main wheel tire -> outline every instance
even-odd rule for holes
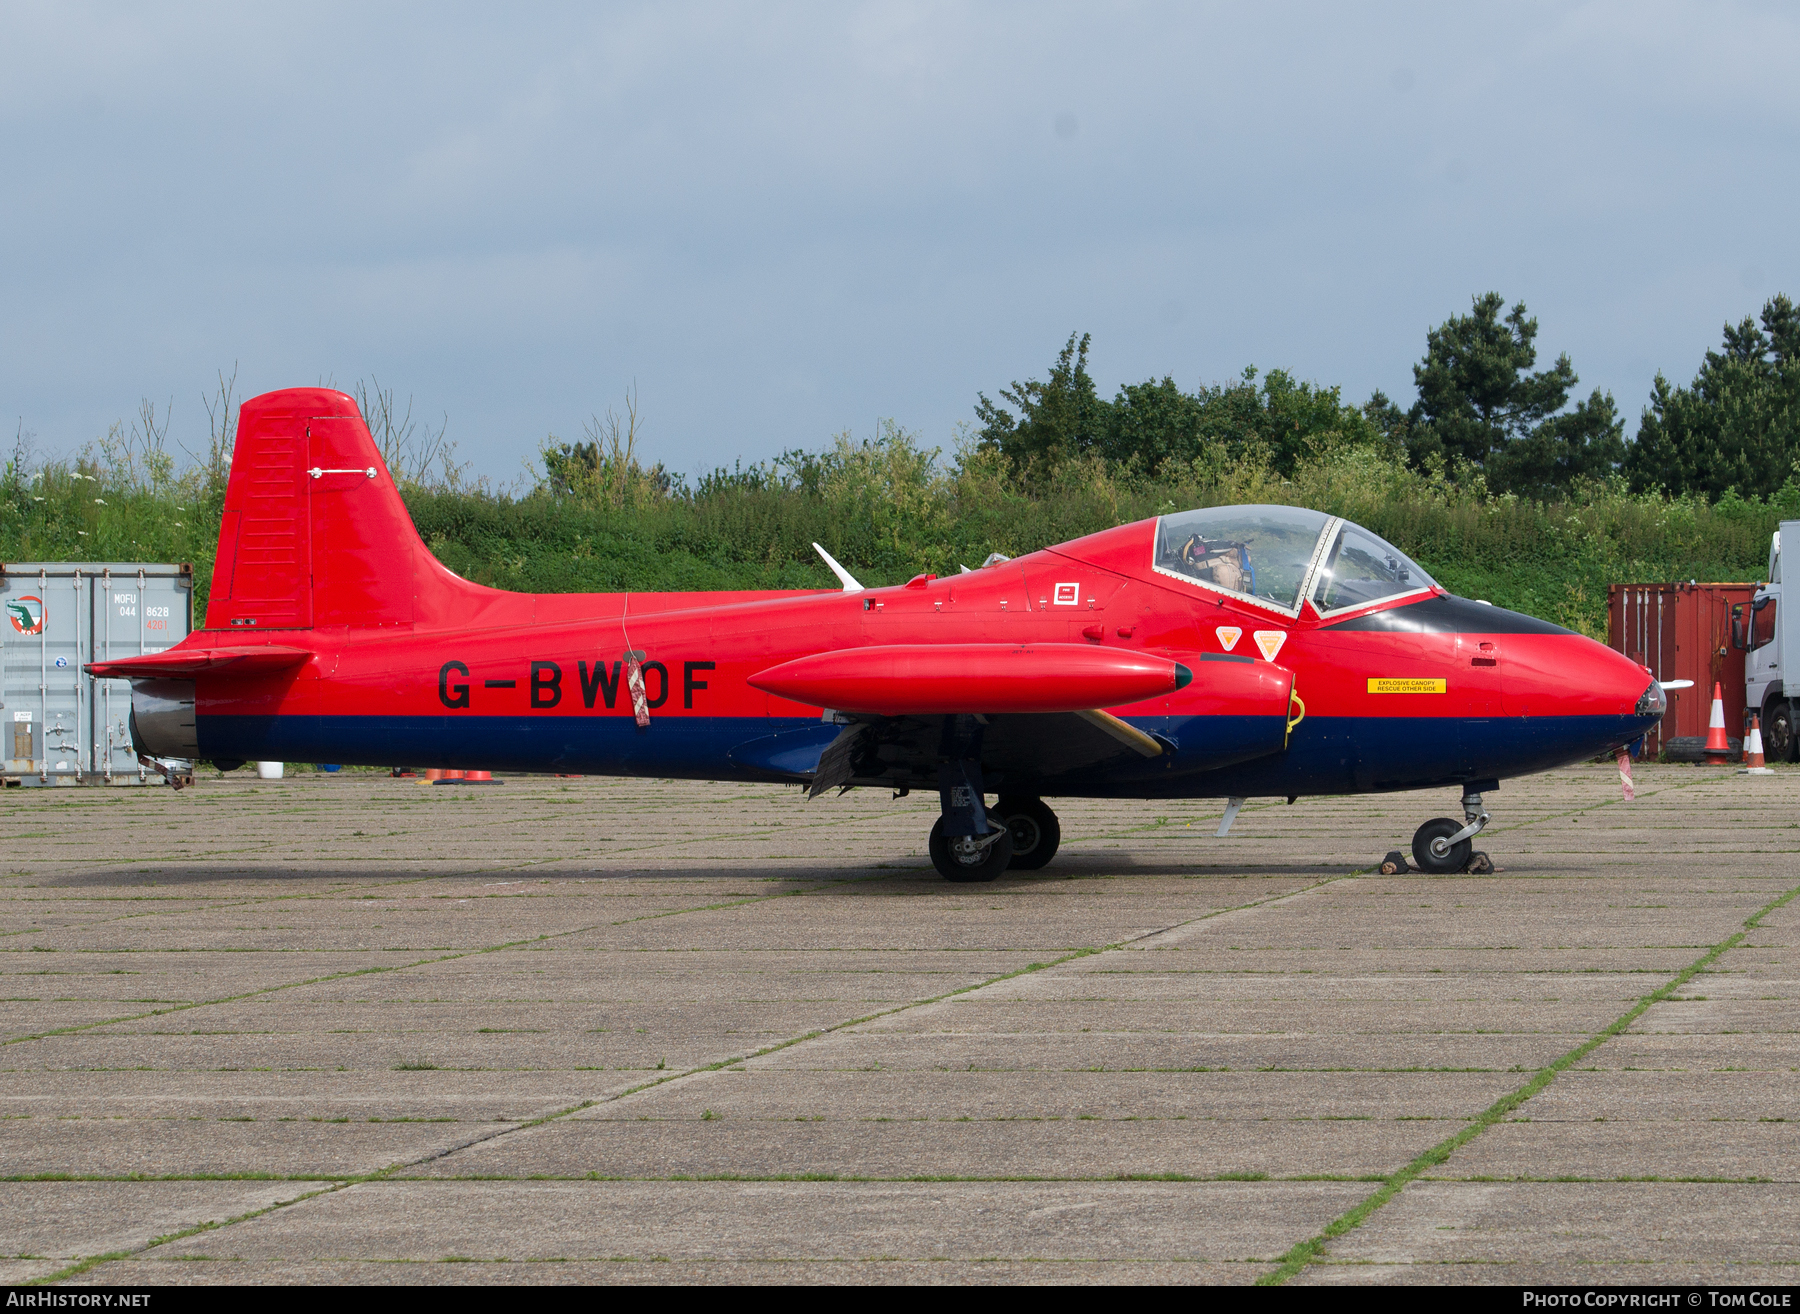
[[[1800,746],[1796,741],[1795,726],[1791,703],[1785,698],[1771,699],[1762,720],[1762,733],[1766,761],[1787,763],[1796,761],[1796,748]]]
[[[968,861],[954,851],[952,838],[944,835],[944,822],[941,816],[934,825],[930,834],[928,848],[934,867],[948,880],[954,882],[988,882],[994,880],[1007,868],[1012,856],[1012,843],[1010,833],[1003,829],[997,838],[980,851],[975,861]]]
[[[1433,841],[1445,839],[1463,829],[1463,824],[1446,818],[1438,818],[1427,822],[1417,830],[1412,842],[1412,852],[1418,869],[1431,874],[1447,874],[1465,870],[1472,854],[1472,839],[1464,839],[1448,846],[1442,854],[1433,852]]]
[[[1060,825],[1055,813],[1038,798],[1008,799],[1003,798],[989,812],[990,820],[1006,826],[1011,839],[1012,851],[1010,870],[1034,870],[1042,868],[1052,860],[1060,846]]]

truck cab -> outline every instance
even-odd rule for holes
[[[1783,539],[1800,546],[1800,521],[1783,521],[1772,537],[1767,576],[1749,602],[1733,605],[1731,616],[1731,640],[1734,648],[1745,653],[1746,707],[1760,712],[1765,755],[1769,761],[1791,762],[1800,758],[1800,736],[1797,732],[1795,700],[1800,698],[1800,677],[1791,691],[1785,685],[1783,668],[1790,655],[1800,662],[1800,605],[1782,607],[1781,550]]]

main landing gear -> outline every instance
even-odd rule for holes
[[[1473,786],[1466,786],[1461,802],[1465,819],[1462,825],[1449,818],[1434,819],[1425,823],[1414,833],[1411,848],[1416,869],[1429,874],[1448,874],[1462,872],[1487,875],[1495,869],[1487,853],[1473,850],[1472,840],[1489,824],[1490,818],[1483,804],[1481,793]],[[1406,870],[1404,856],[1391,851],[1380,867],[1384,874],[1394,874]],[[1492,787],[1495,782],[1483,782]]]
[[[1039,798],[1010,798],[1002,796],[988,815],[1008,829],[1012,843],[1012,854],[1009,866],[1014,870],[1037,870],[1049,864],[1060,846],[1060,825],[1055,813]]]
[[[971,759],[940,766],[939,788],[942,813],[930,832],[928,847],[934,866],[948,881],[959,882],[991,882],[1007,869],[1035,870],[1050,862],[1060,844],[1060,827],[1055,813],[1036,797],[1002,797],[992,809],[984,804],[979,766]]]
[[[987,882],[996,879],[1008,866],[1012,858],[1011,836],[1006,828],[997,828],[983,836],[951,836],[946,833],[946,818],[940,817],[930,832],[928,847],[934,866],[948,880],[954,882]]]

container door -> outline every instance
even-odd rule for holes
[[[1680,593],[1671,585],[1630,585],[1615,587],[1614,601],[1616,614],[1609,621],[1609,644],[1629,658],[1649,668],[1657,680],[1697,679],[1690,671],[1691,661],[1685,666],[1677,619],[1680,612]],[[1645,736],[1644,755],[1653,758],[1662,751],[1665,739],[1683,733],[1678,727],[1689,713],[1698,689],[1688,692],[1685,704],[1682,691],[1669,691],[1669,713]],[[1710,685],[1706,686],[1706,695],[1710,699]]]
[[[85,724],[88,700],[81,666],[87,649],[88,614],[87,581],[80,567],[16,567],[7,571],[2,595],[7,616],[4,662],[5,716],[3,734],[9,772],[31,783],[79,783],[85,776],[85,753],[90,741],[90,727]]]
[[[189,578],[165,567],[133,567],[128,564],[108,567],[91,579],[92,615],[91,629],[92,661],[158,653],[178,644],[190,631],[192,589]],[[148,774],[137,760],[129,732],[131,689],[129,680],[91,680],[88,769],[110,783],[122,780],[146,781]]]
[[[43,727],[39,665],[44,639],[47,585],[35,572],[9,571],[0,580],[0,605],[7,619],[0,626],[0,718],[0,754],[8,776],[21,776],[38,771]]]
[[[91,630],[92,660],[103,661],[138,655],[145,651],[141,635],[141,577],[107,569],[91,580]],[[91,721],[89,767],[108,783],[123,776],[142,780],[145,775],[131,746],[129,727],[131,687],[127,680],[94,680],[90,682]]]

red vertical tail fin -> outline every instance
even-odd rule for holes
[[[210,629],[404,626],[452,611],[456,593],[486,594],[490,591],[460,580],[436,562],[423,544],[353,399],[332,389],[287,389],[252,398],[242,405],[205,625]]]

